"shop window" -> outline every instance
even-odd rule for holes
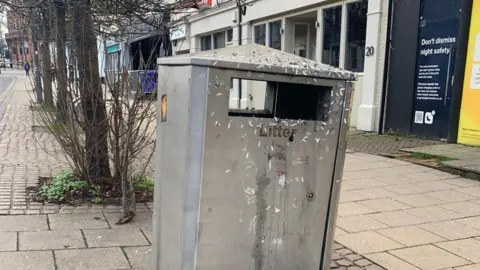
[[[211,39],[211,35],[207,35],[209,36],[205,36],[201,37],[201,51],[205,51],[213,49],[212,48]]]
[[[347,16],[347,35],[345,55],[345,69],[356,72],[363,72],[364,68],[364,62],[366,34],[367,18],[368,0],[360,0],[362,1],[347,4],[346,8]]]
[[[232,42],[233,40],[233,29],[229,29],[228,31],[227,29],[227,42]]]
[[[224,31],[217,33],[213,34],[214,48],[214,49],[225,48],[226,44],[225,35],[225,31]]]
[[[342,6],[332,7],[334,8],[323,9],[323,42],[322,61],[323,63],[338,67],[340,63],[340,48],[341,36]]]
[[[281,25],[282,25],[281,21],[277,21],[269,23],[269,39],[269,47],[279,50],[281,50]]]
[[[225,48],[227,42],[231,42],[233,39],[233,32],[232,28],[227,30],[223,30],[219,32],[213,34],[207,35],[201,37],[201,47],[201,51],[205,51],[215,49]],[[213,40],[213,45],[212,43]]]
[[[298,56],[300,56],[306,58],[309,52],[309,42],[310,44],[309,35],[310,30],[309,28],[309,24],[305,23],[294,23],[294,54]]]
[[[254,42],[261,45],[266,45],[266,24],[262,24],[260,25],[256,25],[254,28]]]

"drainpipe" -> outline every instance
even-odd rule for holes
[[[241,2],[241,0],[237,0],[237,10],[238,16],[237,20],[238,34],[238,45],[240,46],[242,43],[242,27],[243,15],[245,15],[246,10],[246,6],[244,6]],[[238,109],[241,109],[242,93],[242,81],[243,80],[239,79],[238,92],[239,97],[238,98]]]
[[[381,105],[380,109],[379,126],[379,134],[383,134],[387,132],[385,129],[385,120],[387,105],[389,77],[390,71],[389,69],[390,65],[389,65],[391,50],[392,31],[393,10],[394,2],[393,0],[389,0],[388,17],[387,30],[385,50],[384,72],[383,79],[383,84],[381,97],[382,97]]]

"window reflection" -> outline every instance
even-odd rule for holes
[[[214,49],[225,48],[226,44],[225,35],[225,31],[223,31],[218,33],[217,33],[213,35],[214,43]]]
[[[323,9],[323,24],[324,28],[323,33],[323,44],[322,61],[323,63],[338,67],[339,66],[340,50],[341,28],[342,6],[332,7],[334,8]]]
[[[233,39],[233,29],[229,29],[228,31],[227,29],[227,42],[231,42]]]
[[[360,0],[362,1],[347,4],[347,36],[345,62],[345,69],[352,71],[359,72],[363,72],[364,68],[365,45],[366,35],[367,18],[368,0]]]
[[[213,49],[212,48],[211,39],[211,35],[207,35],[209,36],[205,36],[201,37],[201,51],[205,51]]]
[[[260,25],[256,25],[254,28],[254,35],[255,39],[254,42],[258,44],[265,45],[266,45],[266,25],[264,24]]]
[[[281,50],[281,21],[274,21],[276,22],[272,22],[268,25],[270,26],[270,31],[269,35],[270,39],[270,44],[268,45],[272,48],[279,50]]]

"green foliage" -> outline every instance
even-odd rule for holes
[[[412,157],[416,158],[417,159],[424,159],[422,160],[429,159],[434,159],[438,161],[438,162],[442,162],[447,161],[456,160],[456,159],[445,156],[441,156],[429,154],[417,152],[413,152],[415,153],[412,153]]]
[[[100,204],[104,203],[104,202],[103,198],[102,198],[98,196],[94,197],[91,201],[91,202],[96,204]]]
[[[42,105],[36,105],[30,106],[30,109],[38,111],[49,112],[55,112],[56,110],[57,109],[53,106],[45,104],[40,104]],[[32,91],[34,91],[33,89]]]
[[[77,179],[71,171],[64,171],[58,175],[49,183],[44,184],[39,191],[39,195],[40,195],[50,202],[58,203],[62,203],[66,202],[73,197],[77,195],[81,194],[87,190],[91,189],[91,188],[88,182]]]
[[[67,127],[68,126],[62,123],[50,123],[47,127],[47,129],[51,132],[55,133],[56,132],[62,132],[66,130]]]
[[[154,181],[150,178],[146,176],[142,175],[134,175],[133,178],[134,188],[137,190],[142,190],[150,192],[154,192]]]

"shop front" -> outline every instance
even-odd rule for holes
[[[450,133],[449,124],[451,117],[451,113],[454,76],[455,71],[461,6],[461,0],[416,0],[414,1],[394,1],[391,34],[391,38],[385,99],[385,114],[383,131],[435,139],[447,139]]]
[[[204,51],[251,43],[256,43],[330,65],[356,72],[358,79],[355,86],[354,105],[352,109],[352,125],[363,130],[378,131],[380,111],[381,95],[388,16],[388,0],[358,0],[336,1],[300,0],[294,1],[258,0],[248,2],[241,15],[235,1],[213,2],[210,8],[199,11],[185,18],[187,31],[186,35],[172,41],[175,53]],[[257,82],[232,81],[231,107],[243,108],[250,107],[258,108],[263,100],[256,95],[263,96],[256,91]]]
[[[461,105],[458,138],[458,143],[470,145],[480,146],[480,64],[480,0],[473,0],[473,4],[470,25],[468,48],[466,56],[465,74],[463,84],[463,96]]]

